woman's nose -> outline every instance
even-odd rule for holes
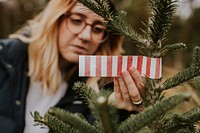
[[[79,38],[85,41],[91,41],[92,37],[91,32],[91,27],[92,26],[88,25],[82,30],[83,31],[79,33],[78,36]]]

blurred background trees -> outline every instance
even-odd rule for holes
[[[171,29],[168,33],[168,41],[166,41],[166,44],[171,43],[181,42],[186,43],[188,48],[185,52],[180,55],[172,55],[168,56],[165,60],[165,64],[171,67],[183,67],[187,66],[191,58],[190,54],[192,50],[195,45],[200,45],[200,10],[199,6],[200,4],[200,0],[178,0],[180,3],[180,7],[178,11],[176,16],[174,16],[174,22],[172,25]],[[46,5],[49,0],[0,0],[0,38],[6,38],[10,34],[14,32],[22,26],[24,25],[27,20],[33,17]],[[143,28],[142,22],[146,21],[149,14],[148,15],[149,10],[147,4],[146,6],[148,0],[112,0],[117,4],[117,8],[121,10],[121,9],[125,10],[128,14],[127,13],[127,18],[128,22],[132,25],[135,30],[140,33],[143,32],[139,29]],[[125,38],[124,47],[126,51],[125,55],[126,54],[139,54],[139,53],[136,47],[132,42]],[[184,59],[184,62],[178,62]]]
[[[46,4],[48,0],[0,0],[0,38],[6,38],[9,34],[14,32],[22,26],[23,26],[26,21],[36,15]]]

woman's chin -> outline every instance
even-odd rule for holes
[[[65,55],[65,60],[70,62],[73,63],[78,63],[79,59],[79,54],[70,54],[66,56]]]

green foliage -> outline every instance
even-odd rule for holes
[[[107,99],[104,99],[106,98],[102,96],[98,98],[98,100],[99,104],[97,106],[96,104],[98,111],[99,109],[99,113],[100,121],[96,121],[99,123],[102,123],[102,127],[99,129],[102,129],[102,132],[113,133],[111,132],[116,132],[118,128],[118,124],[119,126],[118,122],[117,124],[118,120],[117,113],[115,108],[112,107],[107,105]]]
[[[95,12],[99,15],[102,16],[102,17],[107,19],[110,20],[113,18],[111,17],[115,15],[115,12],[111,11],[111,9],[109,5],[107,0],[96,0],[98,1],[90,0],[79,0],[82,4],[87,6],[89,8]]]
[[[179,85],[179,84],[187,81],[193,78],[194,77],[198,76],[200,73],[200,50],[199,52],[200,47],[197,46],[197,48],[196,46],[193,52],[193,56],[192,65],[188,68],[180,72],[174,76],[166,80],[163,84],[162,89],[168,89],[175,86]]]
[[[164,123],[166,124],[162,124],[160,128],[157,132],[160,133],[172,133],[177,132],[177,133],[181,131],[184,132],[188,131],[186,132],[190,133],[188,132],[193,132],[193,133],[197,130],[194,128],[194,124],[198,121],[199,121],[200,117],[200,108],[198,107],[193,109],[192,109],[188,111],[183,114],[179,115],[179,114],[174,115],[171,119],[167,119],[163,120],[165,121]],[[190,130],[186,129],[189,128],[190,128]]]
[[[48,114],[56,117],[61,121],[64,123],[66,123],[72,127],[80,131],[80,132],[84,132],[84,131],[86,128],[88,133],[92,133],[97,132],[96,128],[89,124],[85,118],[80,114],[72,114],[68,112],[67,112],[64,110],[57,108],[51,108],[48,110]]]
[[[131,39],[132,40],[138,43],[137,47],[138,46],[142,54],[147,56],[154,57],[159,57],[163,56],[163,51],[165,51],[165,53],[169,51],[175,51],[179,48],[181,49],[185,46],[181,44],[182,45],[178,48],[176,43],[176,48],[172,49],[172,46],[169,46],[162,48],[162,43],[165,39],[165,35],[168,30],[169,30],[172,20],[172,16],[175,10],[177,5],[175,4],[176,0],[150,0],[149,4],[152,8],[152,12],[149,21],[146,25],[147,30],[144,35],[141,35],[136,32],[127,22],[125,16],[126,16],[126,12],[125,11],[121,11],[118,13],[114,13],[110,11],[109,10],[108,6],[104,6],[107,4],[107,0],[101,1],[103,0],[95,0],[98,2],[94,2],[93,0],[78,0],[81,2],[86,6],[101,16],[106,20],[106,24],[108,29],[111,33],[120,34]],[[101,10],[104,10],[108,12],[104,12]],[[95,6],[92,5],[95,4]],[[97,4],[100,3],[102,4]],[[106,13],[107,15],[104,14]]]
[[[199,67],[200,69],[200,47],[198,46],[196,46],[193,53],[193,59],[192,64],[193,62],[192,66],[195,67]]]
[[[115,108],[112,106],[108,105],[107,100],[109,96],[111,93],[110,91],[104,90],[100,91],[100,93],[96,93],[93,89],[94,88],[87,88],[89,87],[85,84],[81,82],[76,82],[74,85],[73,89],[79,92],[80,92],[80,96],[83,96],[81,97],[86,99],[88,103],[92,113],[95,119],[95,123],[96,123],[98,128],[102,130],[102,132],[115,132],[118,127],[118,117],[116,108]]]
[[[151,17],[150,17],[148,25],[149,35],[152,40],[153,40],[154,44],[158,43],[160,41],[162,42],[165,38],[165,34],[170,28],[172,21],[172,16],[175,12],[177,4],[176,6],[176,4],[177,0],[149,0],[149,4],[152,9]],[[160,45],[158,45],[153,46],[156,47]]]
[[[200,120],[200,109],[196,108],[182,114],[177,114],[170,117],[166,118],[167,111],[171,109],[178,104],[185,100],[188,100],[188,96],[182,95],[176,95],[168,98],[164,98],[163,91],[184,83],[200,74],[200,56],[199,47],[196,47],[193,52],[193,59],[190,67],[186,68],[175,75],[167,79],[162,83],[162,78],[156,80],[145,78],[145,91],[142,96],[144,103],[145,110],[137,114],[131,116],[121,123],[119,121],[118,112],[116,108],[108,104],[108,98],[111,93],[110,91],[102,90],[98,94],[91,88],[80,82],[75,83],[73,90],[80,92],[80,96],[86,100],[95,119],[95,121],[93,125],[88,124],[80,115],[74,114],[60,110],[61,109],[52,108],[43,118],[36,111],[33,116],[36,121],[49,126],[52,130],[60,132],[63,131],[67,131],[71,127],[72,131],[69,132],[81,132],[84,126],[88,129],[84,132],[111,133],[124,133],[126,132],[131,133],[138,132],[144,128],[156,133],[186,133],[192,133],[196,132],[195,123]],[[142,54],[152,57],[162,57],[171,52],[173,53],[179,50],[186,50],[186,45],[182,43],[169,44],[165,46],[163,44],[166,39],[166,34],[169,30],[172,22],[172,18],[176,8],[176,0],[149,0],[149,5],[151,9],[150,17],[145,25],[147,29],[143,29],[144,35],[139,34],[129,25],[125,19],[126,15],[126,11],[120,11],[119,13],[111,11],[107,0],[78,0],[83,4],[104,18],[109,31],[114,34],[120,34],[131,39],[132,41],[137,42],[137,46]],[[55,119],[56,123],[53,123],[52,119]],[[55,126],[51,124],[59,125],[61,126]]]
[[[108,26],[108,31],[109,31],[116,34],[120,34],[132,39],[133,40],[139,43],[141,43],[143,42],[143,38],[129,25],[125,19],[126,13],[125,11],[122,11],[118,13],[116,13],[112,11],[109,10],[111,9],[107,6],[104,5],[108,5],[108,0],[95,0],[97,1],[89,0],[79,0],[79,1],[92,10],[104,18],[106,22],[107,28]]]
[[[177,43],[173,44],[164,46],[161,50],[161,57],[162,57],[166,55],[166,53],[171,52],[175,52],[180,50],[183,51],[181,50],[186,50],[187,46],[186,48],[186,44],[182,43]]]
[[[36,122],[39,122],[49,126],[51,130],[55,131],[56,132],[65,132],[67,131],[71,133],[75,132],[94,133],[124,133],[129,132],[127,133],[135,132],[146,126],[148,124],[154,120],[158,119],[158,118],[170,109],[181,102],[188,99],[190,97],[186,95],[173,96],[165,99],[161,101],[148,108],[144,111],[136,115],[132,115],[123,122],[118,121],[118,115],[119,115],[116,108],[112,106],[107,103],[108,97],[107,98],[101,95],[99,95],[93,103],[95,103],[95,105],[92,111],[99,112],[97,113],[93,113],[95,118],[97,118],[96,122],[92,125],[88,124],[86,120],[78,114],[74,114],[70,113],[58,108],[50,108],[48,112],[46,113],[44,117],[40,116],[38,112],[34,112],[34,113],[33,117]],[[94,91],[89,90],[93,88],[87,88],[85,84],[78,82],[74,85],[74,89],[81,89],[81,91],[83,95],[87,94],[83,92],[90,92],[90,95],[93,95]],[[100,93],[101,93],[106,95],[110,93],[104,94],[106,93],[103,89]],[[92,102],[91,97],[87,100]],[[80,88],[81,84],[83,86]]]
[[[172,87],[174,87],[180,84],[181,83],[185,82],[198,75],[200,72],[199,68],[195,68],[191,67],[190,68],[184,69],[184,70],[180,72],[176,75],[168,79],[164,82],[162,88],[160,89],[168,89]]]
[[[190,82],[189,81],[190,85],[192,85],[194,89],[198,94],[200,97],[200,76],[193,78]]]
[[[55,116],[51,115],[47,113],[46,113],[44,117],[40,116],[39,112],[36,111],[32,114],[31,114],[34,119],[35,122],[38,122],[38,125],[40,125],[44,124],[48,126],[53,132],[60,133],[80,133],[72,127],[66,124],[60,120]]]
[[[178,96],[173,96],[167,99],[164,99],[160,102],[158,102],[152,106],[148,108],[142,112],[137,115],[130,117],[120,126],[119,131],[121,133],[132,133],[136,131],[137,131],[143,127],[147,125],[153,121],[157,119],[165,113],[170,109],[171,109],[176,105],[180,103],[184,100],[187,100],[188,98],[188,96],[180,95]]]

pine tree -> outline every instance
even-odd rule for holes
[[[151,79],[145,78],[145,92],[142,96],[144,101],[143,104],[145,110],[137,114],[133,114],[124,121],[119,123],[119,115],[116,108],[108,104],[108,97],[111,93],[110,91],[102,90],[98,94],[91,88],[80,82],[75,83],[73,90],[81,92],[83,98],[85,98],[88,103],[93,115],[95,119],[95,123],[93,125],[89,124],[81,114],[73,114],[58,108],[50,108],[48,112],[42,117],[37,111],[32,114],[36,122],[46,124],[52,131],[60,133],[64,132],[77,133],[81,132],[96,133],[144,133],[148,132],[155,133],[197,133],[199,129],[194,126],[200,119],[200,107],[194,108],[182,114],[174,114],[170,117],[166,117],[167,111],[184,101],[189,100],[190,96],[185,94],[181,94],[168,97],[164,97],[163,91],[170,89],[183,83],[189,81],[200,74],[200,47],[196,46],[193,51],[193,58],[190,67],[187,68],[179,72],[175,75],[162,82],[162,79]],[[140,50],[141,54],[151,57],[160,58],[167,56],[168,53],[186,49],[186,44],[182,43],[169,44],[164,46],[163,44],[166,40],[166,34],[172,23],[172,19],[178,5],[176,0],[149,0],[149,5],[151,8],[150,17],[144,24],[146,28],[143,31],[143,35],[137,33],[126,21],[126,11],[121,11],[118,13],[114,12],[110,12],[107,0],[79,0],[79,1],[104,18],[109,31],[114,34],[120,34],[128,38],[137,43],[137,46]],[[200,89],[199,85],[197,84],[198,88]]]

